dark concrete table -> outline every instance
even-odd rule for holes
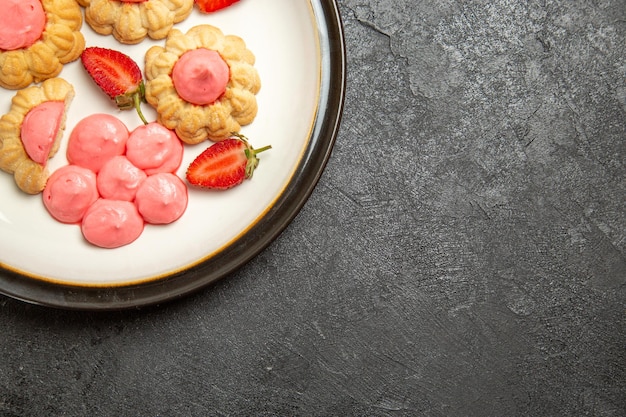
[[[626,416],[626,184],[626,1],[542,1],[342,0],[340,6],[345,24],[349,72],[345,115],[334,153],[316,190],[297,218],[275,243],[232,276],[213,287],[175,303],[141,311],[96,314],[50,310],[0,297],[0,416],[192,416],[227,415],[498,416]]]

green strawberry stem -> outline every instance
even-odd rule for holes
[[[270,145],[268,145],[258,149],[251,149],[252,151],[252,155],[256,155],[267,150],[271,149],[273,147]]]
[[[244,150],[247,160],[248,160],[245,169],[245,178],[251,178],[254,171],[259,163],[259,159],[255,156],[271,148],[271,144],[258,149],[255,149],[248,145],[247,141],[244,139],[242,139],[248,147]]]
[[[134,108],[138,114],[143,123],[147,126],[148,122],[144,116],[141,109],[141,102],[145,100],[145,87],[143,81],[141,81],[137,89],[133,91],[122,94],[115,97],[115,102],[119,109],[124,110]]]
[[[145,125],[149,124],[148,123],[141,109],[141,105],[142,99],[140,94],[134,94],[133,97],[134,106],[140,118],[144,124]]]

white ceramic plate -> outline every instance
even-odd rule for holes
[[[30,302],[59,307],[89,309],[115,309],[152,304],[181,296],[223,277],[258,253],[286,227],[309,196],[324,167],[333,145],[341,115],[345,85],[345,60],[342,28],[335,1],[310,0],[242,0],[231,7],[209,15],[201,14],[196,8],[188,19],[175,26],[183,31],[203,22],[219,27],[224,33],[241,36],[256,57],[256,65],[263,85],[257,99],[259,110],[255,121],[241,130],[257,148],[271,143],[272,149],[260,155],[260,164],[251,180],[227,192],[210,192],[190,189],[188,210],[178,221],[166,226],[147,225],[142,235],[132,244],[115,249],[98,248],[85,242],[78,226],[62,224],[52,219],[43,206],[41,195],[29,196],[19,191],[10,175],[0,172],[0,292]],[[92,113],[110,113],[120,118],[131,130],[142,123],[134,111],[118,111],[87,75],[79,61],[65,66],[60,76],[74,84],[76,96],[69,110],[65,138],[59,152],[49,163],[52,170],[66,164],[65,153],[69,132],[79,120]],[[165,42],[146,40],[137,45],[122,45],[113,38],[96,34],[85,22],[82,30],[88,46],[101,46],[124,51],[143,67],[144,54],[150,46]],[[185,147],[185,156],[178,174],[182,179],[188,165],[209,143]],[[13,91],[0,89],[0,113],[8,112]],[[142,107],[148,120],[154,120],[157,114],[145,103]]]

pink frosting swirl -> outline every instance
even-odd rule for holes
[[[97,173],[104,164],[113,157],[124,154],[129,134],[127,127],[122,121],[112,115],[104,114],[93,114],[81,120],[72,131],[68,143],[67,158],[70,163],[88,168]]]
[[[177,170],[182,162],[183,154],[183,147],[182,143],[175,133],[158,123],[154,122],[146,125],[141,125],[131,132],[126,145],[126,154],[128,158],[134,165],[143,170],[149,175],[162,172],[173,172]]]
[[[121,155],[114,157],[104,164],[97,175],[97,186],[101,196],[108,199],[118,200],[133,201],[135,197],[137,190],[147,176],[145,172],[134,165],[128,160],[126,156]]]
[[[227,63],[221,57],[218,52],[204,48],[198,48],[198,49],[187,51],[180,57],[174,66],[172,73],[172,79],[176,90],[181,98],[190,103],[198,105],[207,105],[213,103],[225,92],[230,76],[230,70]]]
[[[148,177],[141,185],[137,192],[135,202],[141,215],[148,223],[157,224],[166,224],[171,223],[180,218],[185,211],[188,203],[188,195],[187,188],[181,179],[175,175],[170,173],[159,173]]]
[[[61,101],[46,101],[32,108],[25,116],[20,129],[21,140],[28,155],[32,160],[40,164],[44,165],[47,161],[54,144],[62,122],[65,109],[65,103]]]
[[[99,199],[89,207],[83,218],[81,225],[81,230],[83,235],[87,241],[99,247],[112,249],[129,244],[136,240],[142,234],[144,227],[144,222],[136,207],[132,202],[116,200]]]
[[[65,223],[79,223],[87,210],[99,197],[96,184],[96,175],[89,169],[73,165],[67,165],[56,170],[50,177],[43,192],[43,202],[45,207],[52,216],[59,221]]]
[[[29,47],[41,38],[46,24],[46,14],[40,0],[2,0],[0,3],[0,50],[15,50]]]

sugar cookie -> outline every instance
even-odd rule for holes
[[[21,89],[31,84],[58,76],[65,64],[77,59],[85,48],[85,40],[80,30],[82,26],[82,12],[75,0],[43,0],[30,4],[21,0],[3,0],[3,9],[0,15],[0,26],[4,33],[8,30],[15,33],[14,37],[9,36],[8,32],[0,47],[0,86],[9,89]],[[40,4],[44,19],[44,27],[40,28],[41,18],[40,13],[36,13]],[[8,11],[15,11],[19,16],[14,16]],[[27,30],[30,25],[35,25],[32,29]],[[20,23],[15,25],[16,18]]]
[[[165,38],[175,23],[179,23],[188,17],[193,10],[194,0],[149,0],[138,2],[126,2],[119,0],[78,0],[78,4],[85,7],[85,20],[93,30],[102,35],[112,35],[120,42],[124,44],[137,44],[147,37],[154,39],[161,39]]]
[[[29,194],[37,194],[43,190],[49,175],[46,165],[47,160],[53,156],[58,150],[65,127],[66,112],[74,96],[74,89],[71,84],[60,78],[53,78],[45,81],[40,85],[28,87],[17,92],[13,97],[10,112],[0,117],[0,169],[14,175],[15,182],[21,190]],[[24,146],[22,128],[32,111],[36,111],[40,106],[50,102],[63,102],[63,108],[60,114],[54,113],[50,116],[44,111],[36,115],[42,119],[32,121],[35,131],[37,126],[56,126],[56,132],[49,132],[51,136],[47,138],[39,132],[34,132],[38,142]],[[28,147],[44,152],[43,156],[29,156]],[[55,120],[44,120],[51,116]],[[39,161],[35,161],[33,157]]]
[[[260,76],[254,67],[255,57],[240,37],[232,35],[224,35],[221,30],[213,26],[204,24],[193,27],[185,34],[174,28],[168,36],[164,47],[154,46],[147,51],[145,60],[146,90],[146,100],[157,110],[159,122],[168,128],[174,130],[182,141],[189,144],[195,144],[208,139],[215,141],[223,140],[253,121],[257,114],[257,106],[256,95],[261,87]],[[223,70],[219,68],[213,68],[218,61],[223,61],[228,72],[223,91],[215,101],[206,104],[207,97],[216,96],[213,91],[190,98],[176,88],[177,82],[184,84],[193,83],[194,87],[187,93],[193,95],[193,90],[201,91],[204,83],[211,84],[207,89],[220,88]],[[211,58],[204,58],[205,54],[199,57],[194,54],[200,50],[214,52]],[[178,81],[175,75],[179,73],[186,74],[184,79]],[[190,62],[184,62],[189,53],[194,55]],[[179,71],[178,65],[192,66]]]

